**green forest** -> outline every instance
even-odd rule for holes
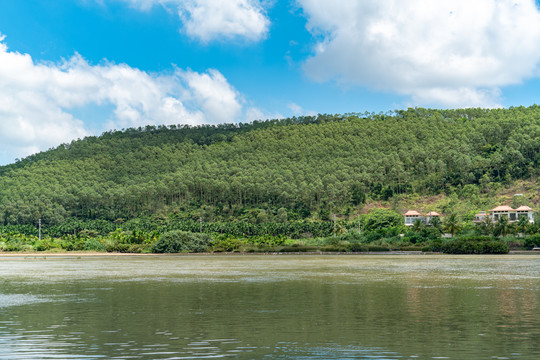
[[[360,251],[364,245],[384,249],[438,247],[452,217],[458,234],[467,237],[488,236],[492,240],[519,234],[506,241],[511,247],[535,245],[536,225],[495,224],[473,225],[471,221],[475,213],[501,204],[538,206],[539,193],[536,181],[540,173],[540,106],[504,109],[471,109],[439,110],[418,108],[381,113],[306,116],[239,124],[188,126],[150,126],[113,131],[77,140],[0,167],[0,251],[47,250],[160,251],[157,246],[167,239],[171,251],[187,251],[197,248],[217,251],[321,248]],[[435,210],[447,216],[442,224],[419,224],[412,229],[405,228],[400,214],[410,208],[425,211]],[[42,241],[38,240],[38,222],[41,218]],[[182,247],[185,242],[202,246]]]

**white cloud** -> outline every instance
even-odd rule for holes
[[[118,65],[109,63],[92,66],[78,54],[60,64],[50,63],[35,63],[30,55],[9,51],[4,42],[4,37],[0,36],[0,154],[3,161],[25,156],[89,134],[82,120],[76,118],[73,114],[79,108],[92,105],[112,105],[113,109],[108,126],[119,128],[143,126],[149,124],[191,124],[232,122],[242,120],[242,98],[219,71],[211,69],[206,74],[176,69],[169,74],[150,74],[123,64]]]
[[[169,2],[171,2],[174,0],[120,0],[128,3],[135,8],[137,8],[141,10],[146,11],[150,10],[154,5],[159,4],[164,5]],[[100,3],[102,3],[106,0],[94,0]]]
[[[252,122],[257,120],[278,119],[283,119],[284,117],[281,113],[277,112],[269,113],[271,112],[266,112],[256,107],[251,107],[246,109],[245,113],[244,122],[248,122],[246,123]]]
[[[200,74],[192,71],[184,72],[182,75],[191,91],[191,98],[213,122],[218,123],[229,122],[233,119],[237,119],[242,109],[242,107],[239,101],[240,96],[219,71],[215,70],[210,70],[205,74]]]
[[[308,19],[308,30],[320,39],[315,48],[315,54],[304,63],[304,69],[311,78],[317,81],[336,81],[344,86],[361,85],[372,89],[396,92],[410,96],[417,105],[458,106],[495,106],[500,99],[500,88],[507,85],[516,84],[537,75],[540,58],[540,14],[533,0],[436,0],[368,0],[362,1],[342,0],[337,7],[334,2],[318,0],[297,0]]]
[[[160,5],[165,7],[174,6],[183,24],[183,30],[187,35],[200,41],[206,43],[216,40],[231,39],[241,39],[249,41],[258,41],[266,37],[270,23],[265,13],[263,2],[259,0],[121,0],[130,4],[134,7],[144,11],[150,9],[155,5]]]
[[[288,103],[288,108],[292,111],[293,115],[301,115],[303,112],[303,108],[297,104],[295,103],[290,103],[289,105]]]
[[[182,0],[179,5],[179,13],[184,25],[185,30],[188,35],[204,42],[208,42],[215,39],[224,38],[228,39],[233,38],[241,38],[252,41],[256,41],[265,37],[268,31],[269,22],[259,1],[255,0]]]

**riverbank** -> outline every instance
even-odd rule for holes
[[[417,256],[421,255],[448,256],[453,255],[437,252],[407,251],[373,252],[284,252],[257,252],[259,253],[245,252],[193,253],[167,253],[163,254],[151,253],[130,253],[108,252],[76,251],[68,252],[0,252],[0,258],[31,258],[60,257],[181,257],[242,256],[338,256],[392,256],[396,255],[401,256]],[[522,255],[527,256],[536,255],[540,256],[540,251],[518,250],[516,251],[511,251],[507,254],[501,254],[506,256],[513,255]],[[479,256],[490,255],[491,254],[484,254]]]

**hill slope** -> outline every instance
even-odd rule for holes
[[[248,124],[195,127],[150,127],[113,132],[72,142],[0,168],[0,224],[16,224],[33,223],[40,218],[52,225],[73,217],[88,219],[124,219],[171,211],[188,211],[211,205],[218,215],[239,216],[246,208],[260,208],[274,211],[282,207],[299,216],[308,216],[311,212],[326,213],[360,205],[368,198],[386,200],[402,194],[434,194],[451,191],[469,184],[482,190],[492,183],[509,183],[513,180],[535,178],[539,175],[540,147],[540,106],[530,108],[442,110],[411,109],[390,114],[305,117]]]

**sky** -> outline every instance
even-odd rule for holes
[[[322,113],[383,112],[411,107],[449,108],[530,106],[537,103],[540,85],[540,10],[536,0],[225,0],[0,0],[0,165],[90,135],[98,135],[107,130],[152,125],[233,123]]]

